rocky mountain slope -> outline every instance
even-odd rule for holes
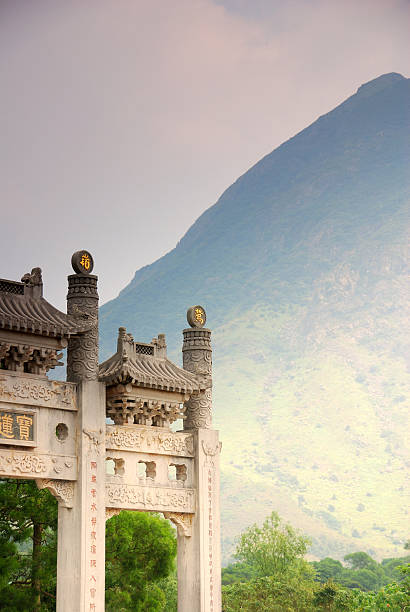
[[[215,426],[220,429],[222,442],[222,511],[224,559],[229,558],[236,535],[250,523],[260,520],[274,509],[314,538],[313,555],[337,557],[354,550],[366,550],[377,557],[402,555],[402,541],[408,537],[409,483],[405,481],[410,463],[404,436],[409,427],[409,358],[410,114],[410,80],[392,72],[365,84],[349,99],[262,159],[236,182],[193,225],[172,252],[139,271],[118,297],[101,308],[101,334],[104,357],[113,352],[118,325],[125,325],[141,342],[165,331],[172,359],[178,360],[187,306],[200,302],[206,308],[209,326],[213,329]]]

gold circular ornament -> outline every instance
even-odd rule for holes
[[[203,327],[206,322],[206,314],[204,309],[201,305],[197,305],[189,308],[187,312],[187,320],[189,325],[194,328],[197,327]]]
[[[89,274],[92,272],[94,265],[93,257],[89,252],[85,250],[81,250],[74,253],[72,257],[71,262],[73,268],[76,273],[83,274]]]

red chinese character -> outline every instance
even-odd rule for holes
[[[96,577],[93,575],[92,574],[90,581],[94,581],[96,584],[97,580],[96,582]]]
[[[91,531],[91,538],[92,540],[96,540],[96,533],[95,531]]]
[[[92,554],[96,554],[96,547],[95,545],[91,545],[90,549],[91,553]]]
[[[91,463],[91,469],[97,469],[97,463],[93,461]]]
[[[91,489],[91,494],[93,497],[97,497],[96,496],[97,491],[95,489]]]
[[[97,507],[95,503],[92,503],[91,507],[91,511],[93,512],[97,511]]]
[[[91,588],[90,590],[90,594],[92,598],[95,598],[96,590],[95,588]]]
[[[96,604],[92,603],[90,603],[90,611],[92,610],[96,610]]]
[[[96,559],[91,559],[90,562],[90,566],[92,567],[96,567]]]
[[[96,475],[93,474],[91,477],[91,482],[96,483],[97,479],[96,480]]]
[[[97,519],[95,518],[97,517],[92,517],[91,520],[92,525],[95,526],[96,526]]]

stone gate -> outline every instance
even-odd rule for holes
[[[57,612],[102,612],[104,607],[105,543],[105,520],[123,510],[160,512],[176,525],[178,545],[178,612],[221,612],[219,488],[219,462],[220,444],[217,431],[212,429],[212,368],[211,331],[205,328],[206,314],[201,306],[190,307],[187,316],[190,327],[183,331],[183,369],[167,359],[165,336],[161,334],[150,343],[136,342],[123,326],[119,328],[116,354],[100,365],[98,359],[98,306],[97,277],[92,274],[93,258],[88,251],[79,251],[71,257],[74,273],[68,277],[67,313],[60,312],[43,298],[41,269],[35,268],[18,282],[0,279],[0,477],[34,479],[39,487],[49,489],[58,502]],[[62,350],[67,350],[67,382],[48,380],[47,371],[61,364]],[[179,419],[183,419],[183,430],[175,432],[170,426]]]

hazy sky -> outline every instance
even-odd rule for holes
[[[0,277],[18,279],[34,266],[42,266],[46,297],[60,308],[65,309],[66,280],[73,251],[87,247],[94,254],[102,302],[116,296],[137,270],[172,249],[192,223],[241,174],[257,160],[355,92],[359,85],[387,72],[398,72],[410,77],[410,1],[403,0],[0,0],[0,152],[1,262]]]

